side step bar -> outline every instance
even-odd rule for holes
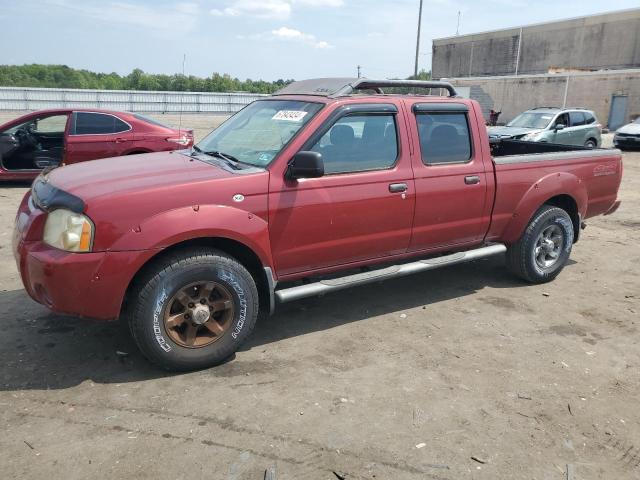
[[[506,252],[507,248],[502,244],[493,244],[487,246],[463,252],[421,260],[409,263],[391,266],[371,271],[354,274],[343,277],[324,280],[312,283],[274,291],[275,299],[280,303],[286,303],[307,297],[320,295],[352,287],[399,277],[482,258]]]

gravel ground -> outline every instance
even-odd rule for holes
[[[640,152],[625,154],[625,176],[621,192],[622,206],[615,215],[591,220],[562,275],[553,283],[541,286],[524,285],[505,272],[503,258],[488,259],[286,305],[271,318],[258,325],[252,339],[231,361],[215,369],[173,376],[156,370],[139,355],[122,323],[102,323],[56,315],[30,300],[22,289],[10,249],[13,216],[26,185],[0,187],[0,301],[2,308],[0,351],[0,469],[2,478],[263,479],[265,468],[276,467],[278,480],[287,479],[631,479],[640,477],[640,347],[638,343],[640,297]],[[214,120],[201,117],[201,129],[212,127]]]

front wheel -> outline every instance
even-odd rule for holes
[[[566,211],[560,208],[549,205],[543,205],[534,215],[522,236],[517,242],[510,246],[507,252],[507,266],[516,275],[531,283],[543,283],[551,281],[559,274],[566,264],[569,258],[573,244],[574,232],[572,220]]]
[[[184,371],[204,368],[219,364],[236,352],[252,331],[258,315],[258,294],[255,282],[250,273],[238,261],[222,252],[207,249],[183,250],[161,260],[138,281],[129,297],[127,312],[131,332],[142,353],[151,361],[168,370]]]

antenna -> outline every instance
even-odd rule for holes
[[[458,16],[456,32],[456,36],[460,35],[459,34],[460,23],[461,17],[461,11],[458,11]]]
[[[180,96],[180,101],[179,122],[179,134],[182,135],[181,125],[182,123],[183,103],[184,101],[184,93],[185,92],[181,91]],[[183,80],[185,79],[185,74],[186,56],[186,52],[183,56],[182,70]]]
[[[361,78],[361,71],[362,67],[361,65],[357,65],[357,78]]]
[[[418,77],[419,58],[420,52],[420,44],[421,28],[422,18],[423,4],[423,0],[420,0],[419,10],[418,23],[417,33],[416,46],[415,63],[414,70],[414,78]]]

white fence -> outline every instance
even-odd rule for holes
[[[56,108],[97,108],[122,111],[156,113],[217,113],[226,114],[236,112],[251,102],[264,96],[260,94],[244,93],[174,92],[142,91],[99,90],[0,87],[0,110],[36,110]]]

